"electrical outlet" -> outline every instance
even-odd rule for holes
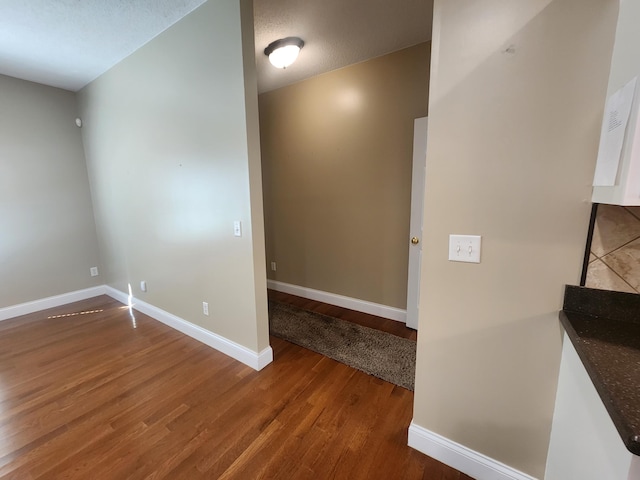
[[[235,221],[233,222],[234,232],[234,236],[239,237],[243,236],[242,235],[242,230],[241,221]]]
[[[209,307],[207,302],[202,302],[202,304],[203,314],[208,316],[209,314]]]
[[[94,277],[99,275],[98,268],[99,267],[91,267],[90,270],[90,274],[93,278]]]
[[[273,261],[271,263],[271,269],[272,271],[276,271],[276,263],[277,262]]]
[[[147,292],[147,284],[144,280],[140,282],[140,287],[141,291],[146,292]]]

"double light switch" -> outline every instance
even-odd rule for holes
[[[481,241],[481,236],[471,235],[452,235],[449,236],[449,260],[452,261],[474,263],[480,263]]]

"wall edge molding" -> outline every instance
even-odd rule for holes
[[[536,478],[517,470],[487,456],[477,452],[418,425],[412,420],[408,434],[408,445],[413,448],[478,480],[537,480]]]
[[[63,294],[48,297],[6,307],[0,309],[0,321],[6,320],[25,315],[79,301],[105,294],[105,286],[103,285],[74,291]]]
[[[132,298],[132,307],[144,314],[232,358],[258,371],[262,369],[273,361],[273,351],[270,346],[259,352],[255,352],[220,335],[214,333],[153,305],[136,298]],[[105,286],[105,293],[128,306],[130,296],[110,286]]]
[[[274,280],[268,279],[266,284],[270,289],[333,305],[401,322],[406,323],[406,310],[345,296],[290,284]]]

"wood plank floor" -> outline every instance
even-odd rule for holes
[[[268,292],[269,299],[279,302],[289,304],[310,311],[341,319],[379,330],[404,338],[415,340],[417,339],[417,331],[406,327],[404,323],[340,307],[269,289]]]
[[[276,338],[271,339],[276,361],[258,372],[135,311],[135,321],[124,306],[105,295],[55,309],[0,322],[0,478],[21,480],[46,479],[264,479],[409,479],[458,480],[470,478],[406,446],[407,430],[412,414],[413,393],[377,379],[315,353]]]

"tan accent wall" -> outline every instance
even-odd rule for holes
[[[78,93],[84,122],[83,135],[107,283],[125,293],[130,283],[135,296],[258,353],[269,345],[261,199],[262,195],[257,123],[257,88],[255,84],[251,1],[209,1],[157,37]],[[233,221],[242,221],[242,237],[233,236]],[[202,313],[202,301],[209,302],[209,317]],[[139,291],[140,280],[147,280],[148,292]]]
[[[561,330],[558,320],[564,285],[579,283],[590,212],[590,196],[617,16],[617,2],[594,0],[545,0],[515,3],[498,0],[435,1],[425,212],[425,224],[414,414],[416,424],[533,476],[543,478],[551,426],[561,350]],[[482,264],[453,263],[447,260],[448,234],[482,234]]]
[[[269,278],[288,283],[404,309],[406,301],[413,130],[413,119],[427,115],[430,44],[425,43],[394,53],[312,78],[259,96],[261,141],[264,177],[267,260],[277,262],[277,272],[268,271]]]
[[[74,122],[77,115],[75,95],[70,92],[0,75],[0,308],[94,286],[100,283],[101,277],[90,277],[89,267],[99,266],[98,247],[80,130]]]

